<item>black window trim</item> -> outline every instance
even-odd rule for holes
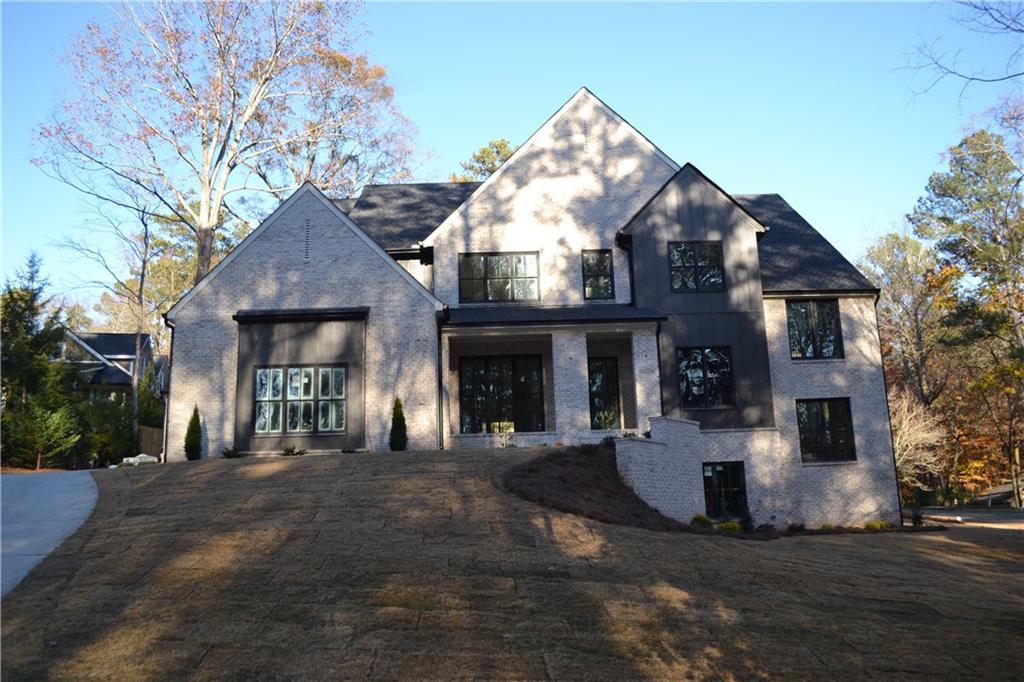
[[[666,254],[669,267],[668,269],[669,289],[671,293],[686,294],[723,293],[726,291],[726,281],[724,247],[722,240],[675,240],[673,241],[668,241]],[[691,268],[704,267],[709,266],[672,266],[671,253],[673,247],[678,245],[689,244],[695,245],[704,244],[715,244],[719,246],[719,250],[721,257],[722,283],[720,287],[716,288],[702,288],[698,287],[693,289],[678,289],[673,286],[672,281],[672,273],[674,267],[687,267]]]
[[[606,301],[610,300],[614,301],[616,297],[616,293],[614,273],[614,254],[612,248],[600,248],[598,249],[585,249],[581,250],[581,266],[583,290],[583,299],[589,301]],[[586,269],[586,261],[584,256],[588,254],[600,254],[607,253],[609,257],[609,268],[608,275],[611,285],[609,296],[587,296],[586,291],[586,285],[588,277],[599,277],[604,275],[588,275]]]
[[[252,398],[251,428],[250,437],[256,438],[321,437],[344,436],[349,434],[349,413],[348,409],[349,393],[349,362],[329,363],[299,363],[256,365],[252,368],[254,380]],[[340,400],[345,401],[345,428],[341,430],[320,431],[318,415],[319,391],[319,368],[345,368],[345,399],[329,399],[329,401]],[[281,369],[283,373],[282,388],[282,396],[281,400],[256,401],[256,393],[255,374],[262,369]],[[314,369],[313,384],[313,398],[288,401],[287,392],[288,368],[310,368]],[[313,429],[309,431],[289,431],[286,426],[287,416],[287,406],[289,402],[313,402]],[[255,431],[257,402],[277,402],[281,404],[281,431],[260,433]]]
[[[542,353],[508,353],[490,354],[463,355],[459,357],[457,377],[459,392],[458,404],[459,408],[459,436],[501,435],[502,432],[483,431],[475,432],[462,432],[463,401],[462,386],[463,369],[465,361],[484,360],[482,361],[511,360],[514,366],[516,358],[528,358],[539,362],[540,374],[540,398],[538,404],[541,421],[541,431],[512,431],[513,434],[534,434],[547,432],[548,427],[545,400],[544,357]]]
[[[786,317],[787,345],[790,341],[789,332],[790,311],[789,307],[790,303],[834,303],[836,312],[837,353],[829,357],[823,357],[817,356],[813,357],[793,356],[790,344],[790,360],[797,362],[825,362],[845,360],[845,347],[842,328],[841,311],[838,297],[785,297]],[[815,326],[812,321],[810,325],[813,346],[818,346]],[[817,315],[811,312],[812,317]]]
[[[733,371],[733,359],[730,346],[706,344],[694,346],[677,346],[675,355],[676,377],[676,394],[679,405],[680,411],[695,411],[728,410],[736,409],[735,390],[735,375]],[[702,358],[702,371],[706,382],[707,375],[707,355],[705,351],[709,349],[721,351],[725,351],[729,359],[730,375],[730,388],[728,401],[708,406],[705,393],[705,404],[701,406],[693,406],[685,405],[680,387],[679,370],[679,355],[680,351],[700,350]]]
[[[499,305],[514,304],[535,304],[541,301],[541,276],[539,251],[473,251],[457,253],[458,288],[459,292],[459,302],[472,305],[481,304]],[[485,295],[485,299],[466,299],[463,294],[462,260],[464,256],[535,256],[537,266],[537,274],[535,278],[537,282],[537,297],[533,299],[490,300],[486,298],[486,284],[487,280],[485,263],[485,275],[483,279]],[[511,293],[514,297],[514,282]]]
[[[796,416],[798,443],[802,465],[809,466],[844,465],[857,462],[857,456],[856,439],[853,422],[852,402],[848,396],[834,396],[836,397],[812,398],[796,398],[794,405]],[[838,458],[830,456],[824,458],[808,460],[805,456],[799,426],[799,412],[798,407],[800,403],[823,403],[838,401],[845,402],[849,416],[850,448],[849,457]]]

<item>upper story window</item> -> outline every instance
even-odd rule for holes
[[[829,300],[790,300],[786,301],[789,342],[791,357],[795,359],[823,359],[844,357],[838,303],[836,299]]]
[[[582,254],[583,282],[584,296],[585,300],[601,300],[614,299],[613,259],[611,250],[584,250]]]
[[[671,280],[671,291],[676,292],[711,292],[724,290],[724,268],[721,242],[697,241],[670,242],[668,246]]]
[[[539,300],[538,253],[460,254],[459,265],[459,289],[461,302],[481,302],[534,301]]]
[[[796,406],[802,461],[809,462],[849,461],[855,459],[855,453],[850,404],[848,397],[818,400],[796,400]]]
[[[288,433],[343,433],[346,429],[346,382],[347,370],[346,366],[322,367],[269,367],[256,369],[254,431],[258,434],[280,434],[282,430]]]
[[[677,358],[680,404],[683,409],[706,408],[731,405],[733,401],[733,382],[730,350],[722,347],[677,348]]]

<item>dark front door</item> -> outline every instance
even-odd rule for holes
[[[460,433],[538,432],[544,430],[542,357],[533,355],[514,355],[510,356],[467,356],[460,359],[460,382],[459,391],[460,413]]]
[[[588,358],[590,414],[591,418],[591,429],[596,430],[621,428],[621,415],[619,394],[618,361],[616,357]]]
[[[722,518],[741,517],[747,510],[744,469],[743,462],[712,462],[703,464],[703,476],[707,515],[712,518]]]

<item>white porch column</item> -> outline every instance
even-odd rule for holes
[[[590,431],[587,339],[585,332],[572,330],[556,330],[551,334],[553,368],[555,425],[547,425],[547,429],[557,431],[560,436],[571,441],[584,435]]]
[[[632,356],[635,380],[637,415],[637,425],[640,433],[650,430],[649,417],[660,416],[661,412],[659,364],[657,344],[657,335],[655,329],[645,329],[632,332]]]

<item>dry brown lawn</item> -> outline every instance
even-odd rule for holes
[[[2,679],[107,679],[570,679],[947,678],[1018,679],[1024,664],[1024,532],[961,528],[942,533],[820,536],[751,542],[609,525],[534,505],[503,492],[497,482],[506,466],[537,455],[537,451],[501,451],[230,460],[111,470],[96,474],[101,493],[96,511],[81,529],[33,571],[2,603]]]

